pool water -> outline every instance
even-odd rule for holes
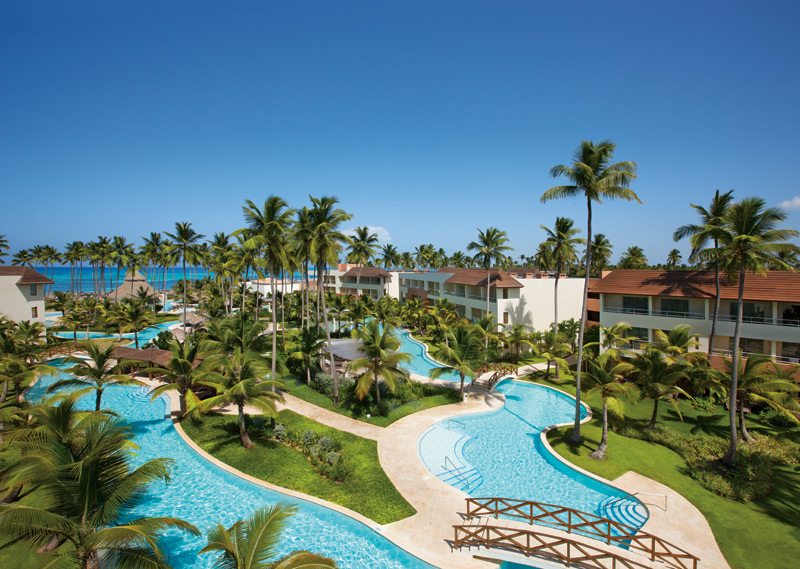
[[[496,390],[505,395],[505,407],[496,411],[462,416],[437,423],[420,436],[418,446],[421,459],[428,469],[440,479],[472,496],[494,496],[562,505],[591,513],[640,528],[649,516],[643,504],[623,491],[572,468],[554,456],[542,443],[540,433],[550,426],[571,421],[574,417],[574,398],[559,391],[535,384],[507,379],[498,384]]]
[[[398,338],[400,342],[400,351],[407,353],[411,355],[411,360],[400,364],[401,367],[414,374],[426,377],[429,377],[432,370],[439,367],[443,367],[443,364],[431,358],[427,353],[425,349],[425,345],[412,337],[410,333],[406,330],[398,328],[396,332]],[[448,373],[438,378],[442,380],[460,382],[460,376],[456,373]],[[469,384],[471,378],[465,378],[465,384]]]
[[[170,321],[161,323],[145,328],[138,333],[139,346],[142,347],[153,339],[161,332],[179,323],[179,321]],[[77,339],[115,339],[121,336],[118,334],[108,334],[103,332],[85,331],[77,331]],[[61,331],[54,333],[56,337],[71,339],[74,337],[72,331]],[[121,338],[132,340],[126,347],[135,347],[134,333],[122,333]]]
[[[103,397],[104,407],[113,410],[132,425],[139,449],[133,461],[137,465],[154,458],[164,457],[174,460],[171,470],[172,480],[170,484],[159,482],[152,484],[143,500],[131,512],[129,519],[145,516],[168,516],[181,518],[195,525],[204,533],[199,538],[174,530],[163,535],[161,545],[172,567],[176,569],[207,569],[213,566],[217,556],[212,554],[198,556],[198,552],[205,544],[205,532],[218,523],[229,526],[238,520],[248,517],[258,508],[281,502],[297,506],[299,511],[288,522],[277,549],[279,556],[301,548],[334,558],[341,568],[367,569],[432,568],[384,538],[380,534],[354,519],[325,507],[258,486],[218,468],[201,457],[187,445],[177,432],[167,414],[166,397],[152,402],[145,387],[115,386],[107,389]],[[40,400],[47,386],[59,378],[47,378],[39,381],[29,392],[29,399]],[[82,398],[82,406],[88,409],[93,406],[93,396]]]

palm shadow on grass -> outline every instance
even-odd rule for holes
[[[681,422],[692,426],[689,431],[692,435],[703,434],[722,438],[726,437],[729,431],[728,426],[722,422],[725,418],[725,414],[701,415],[692,416],[684,414],[682,417],[673,409],[668,409],[662,417],[668,421]]]

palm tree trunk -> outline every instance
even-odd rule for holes
[[[576,373],[575,412],[574,423],[572,432],[569,437],[569,441],[575,444],[582,442],[581,429],[581,378],[583,359],[583,344],[584,338],[591,262],[592,252],[592,214],[591,199],[587,197],[587,229],[585,265],[584,288],[582,295],[582,304],[579,328],[579,333],[577,351]]]
[[[101,408],[102,390],[98,389],[96,391],[95,412],[99,412]]]
[[[335,358],[332,348],[332,342],[324,290],[324,276],[325,270],[317,267],[318,275],[318,280],[321,296],[321,307],[318,305],[318,311],[321,308],[324,325],[326,331],[331,368],[331,374],[334,394],[334,404],[338,406],[339,400],[339,382],[336,369]]]
[[[709,336],[708,355],[710,356],[712,352],[714,340],[716,333],[716,328],[721,299],[720,284],[720,275],[718,259],[716,259],[716,255],[718,248],[718,243],[715,238],[714,243],[715,259],[714,263],[715,283],[715,296],[711,330]]]
[[[739,347],[741,335],[741,327],[743,319],[743,302],[745,279],[745,272],[743,264],[739,272],[739,283],[737,299],[737,316],[735,325],[732,352],[732,366],[729,393],[729,420],[730,438],[729,447],[722,461],[728,465],[732,465],[735,459],[737,448],[736,405],[738,397],[738,378],[740,367],[740,356]]]
[[[653,409],[650,420],[647,426],[648,428],[652,428],[656,426],[657,421],[658,417],[659,399],[655,398],[653,402]]]
[[[745,414],[745,406],[744,401],[739,401],[739,428],[741,433],[742,439],[748,442],[752,442],[755,440],[750,434],[747,429],[746,425]]]
[[[548,357],[547,361],[547,365],[545,377],[544,378],[546,382],[549,378],[550,371],[551,365],[551,361]]]
[[[138,324],[137,326],[135,323],[134,328],[135,348],[138,349],[139,349],[138,333]]]
[[[311,364],[309,360],[306,365],[306,367],[307,385],[310,385],[311,375]]]
[[[464,398],[464,386],[465,376],[463,373],[459,373],[460,379],[460,387],[459,392],[461,396],[462,402]]]
[[[272,337],[271,371],[271,380],[275,381],[276,377],[277,347],[277,308],[276,287],[274,274],[271,274],[270,282],[272,297],[271,301]]]
[[[595,459],[604,459],[606,450],[608,443],[608,421],[607,404],[605,399],[603,399],[602,406],[602,431],[600,445],[590,456]]]
[[[246,428],[244,410],[244,405],[241,403],[237,403],[238,415],[238,424],[240,439],[242,444],[245,449],[250,449],[255,446],[251,439],[250,440],[249,434]]]
[[[183,307],[183,325],[184,339],[187,332],[187,324],[186,320],[187,312],[186,301],[187,297],[186,295],[187,291],[186,270],[186,266],[185,249],[182,256],[183,282],[183,289],[182,293]]]
[[[181,417],[185,416],[187,411],[186,392],[189,389],[185,389],[179,392],[179,408]]]
[[[19,500],[24,485],[20,483],[11,488],[7,494],[3,498],[0,502],[4,504],[10,504],[15,502]]]
[[[556,272],[554,287],[554,319],[553,330],[556,341],[558,341],[558,322],[559,324],[558,315],[558,286],[560,278],[560,269],[561,271],[560,265],[556,267],[557,274]],[[559,366],[556,366],[555,373],[555,377],[556,381],[560,381],[560,370]]]

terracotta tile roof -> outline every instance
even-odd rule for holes
[[[365,266],[363,267],[353,267],[346,271],[342,276],[347,277],[355,277],[360,275],[360,277],[379,277],[390,278],[391,274],[387,271],[379,267]]]
[[[25,266],[0,266],[0,276],[19,276],[21,277],[16,284],[53,284],[53,281],[32,268]]]
[[[450,283],[485,287],[487,284],[487,270],[478,268],[459,268],[448,267],[437,270],[441,273],[452,273],[452,276],[448,278],[445,282]],[[497,288],[523,288],[523,285],[505,271],[500,269],[491,269],[491,286]]]
[[[682,271],[632,270],[621,269],[613,271],[602,279],[591,284],[590,291],[595,293],[702,298],[713,298],[715,293],[713,273],[702,271]],[[778,271],[771,271],[763,275],[747,274],[745,281],[744,299],[755,300],[778,302],[800,302],[800,272]],[[723,275],[721,283],[721,298],[734,301],[738,295],[738,283],[727,281]]]

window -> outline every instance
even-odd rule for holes
[[[508,289],[504,288],[503,289],[502,288],[503,292],[502,298],[504,299],[508,299]]]
[[[637,314],[647,314],[649,310],[648,305],[648,297],[636,297],[624,296],[622,300],[623,302],[623,308],[625,312]]]
[[[675,315],[679,316],[687,314],[689,311],[689,300],[680,298],[663,298],[661,301],[661,313],[667,316]]]
[[[800,362],[800,343],[796,343],[784,342],[782,346],[781,356],[785,358],[789,359],[794,362]]]
[[[38,289],[37,284],[31,284],[30,287],[30,295],[33,297],[38,295]]]
[[[628,331],[628,337],[631,338],[629,344],[632,349],[641,349],[643,346],[643,344],[649,341],[649,332],[647,328],[633,327]]]
[[[760,339],[740,338],[740,345],[739,347],[741,351],[747,354],[765,354],[764,345],[764,341]],[[733,338],[731,337],[729,341],[729,348],[731,352],[733,349]]]
[[[751,302],[743,302],[743,318],[744,322],[764,322],[767,320],[767,316],[763,306],[759,304]],[[734,301],[730,303],[730,317],[735,320],[737,317],[737,309],[738,303]]]
[[[503,312],[503,324],[508,324],[509,322],[509,313],[507,312]]]
[[[35,306],[31,308],[31,317],[34,319],[38,318],[38,307],[35,307]]]

